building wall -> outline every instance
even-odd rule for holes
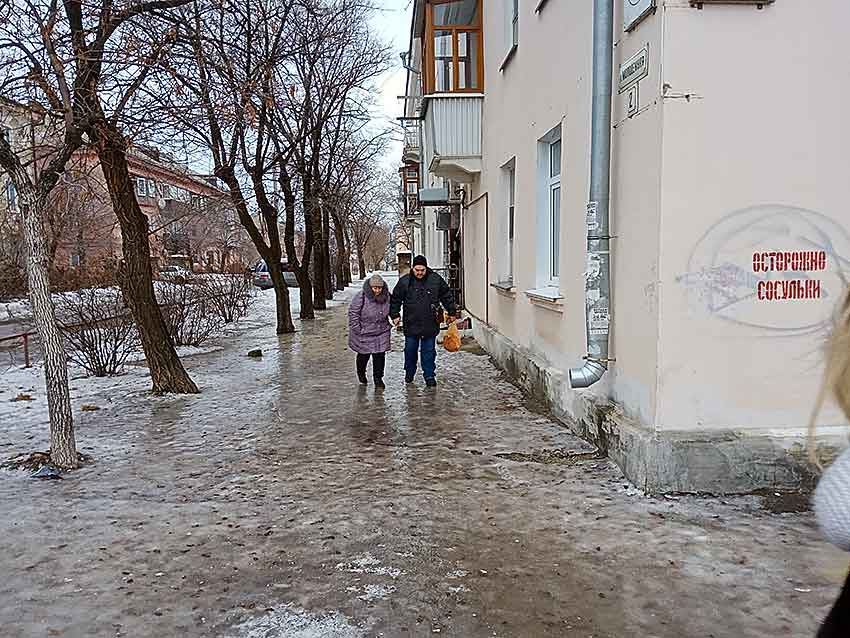
[[[470,201],[488,193],[464,212],[465,268],[468,306],[516,347],[541,364],[557,382],[553,388],[561,405],[570,406],[578,399],[565,380],[568,367],[579,365],[585,350],[584,284],[587,203],[589,176],[592,25],[592,2],[548,2],[538,15],[532,3],[521,3],[519,46],[504,71],[498,71],[505,57],[503,17],[499,10],[485,11],[485,77],[483,173],[470,194]],[[644,108],[639,117],[617,124],[613,138],[612,206],[613,262],[615,288],[613,296],[612,354],[617,360],[608,376],[588,392],[617,399],[637,421],[648,426],[654,425],[657,349],[661,107],[653,96],[659,93],[658,59],[650,58],[654,70],[644,82]],[[534,303],[524,292],[538,287],[539,237],[547,232],[540,225],[537,211],[543,200],[538,184],[538,141],[560,123],[562,128],[560,289],[563,296],[561,306]],[[507,187],[504,166],[514,160],[516,173],[515,292],[508,295],[487,285],[504,279],[507,257]],[[615,56],[624,60],[648,41],[654,50],[660,39],[660,20],[645,22],[639,37],[622,35]],[[489,235],[489,267],[480,243],[485,234]],[[626,117],[617,103],[615,121]],[[489,204],[489,230],[483,228]]]
[[[592,2],[548,2],[538,15],[531,4],[521,3],[519,47],[504,69],[503,18],[500,9],[485,11],[485,78],[483,172],[469,192],[463,223],[466,297],[469,310],[480,319],[476,335],[499,362],[579,431],[606,448],[634,482],[651,491],[745,491],[753,488],[810,485],[812,476],[803,454],[803,434],[819,385],[821,347],[833,310],[844,292],[850,255],[850,187],[846,150],[850,124],[843,112],[850,96],[850,82],[841,45],[850,6],[840,0],[812,4],[801,0],[782,0],[760,10],[751,5],[691,7],[687,0],[659,0],[657,9],[628,34],[621,29],[621,0],[616,0],[611,195],[612,287],[611,366],[602,381],[586,391],[571,391],[566,374],[585,352],[584,283],[587,191],[589,182]],[[537,141],[560,122],[562,129],[560,304],[536,304],[524,293],[538,285],[540,190],[537,181]],[[507,249],[507,191],[504,167],[513,161],[516,172],[515,290],[505,292],[489,285],[504,278]],[[617,93],[618,67],[646,45],[649,52],[649,75],[640,82],[637,112],[628,112],[628,93]],[[824,445],[834,450],[846,428],[837,410],[828,407],[821,419]],[[763,269],[752,255],[779,251],[806,266],[805,271]],[[807,299],[769,300],[768,289],[784,289]],[[825,255],[807,265],[805,254]]]
[[[850,255],[850,187],[847,150],[850,128],[845,106],[850,102],[850,81],[844,44],[850,15],[850,4],[841,0],[782,0],[759,11],[755,7],[713,6],[697,12],[682,2],[667,2],[664,14],[664,107],[661,355],[658,426],[665,430],[770,430],[773,435],[796,436],[804,429],[820,382],[821,345],[833,309],[843,294]],[[753,272],[753,252],[774,251],[826,251],[826,270],[811,272]],[[769,277],[820,281],[821,299],[771,301],[758,299],[759,282]],[[822,423],[843,423],[836,410],[826,410]]]

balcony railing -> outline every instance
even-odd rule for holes
[[[421,124],[420,120],[405,120],[403,124],[404,134],[403,162],[407,163],[418,163],[420,158],[420,150]]]

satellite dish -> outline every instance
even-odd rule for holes
[[[166,204],[166,200],[163,198],[158,198],[157,202],[160,209],[161,208],[165,208]]]

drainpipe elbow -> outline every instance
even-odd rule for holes
[[[592,359],[587,359],[582,367],[569,369],[569,380],[572,389],[580,389],[589,387],[599,381],[607,370],[607,363]]]

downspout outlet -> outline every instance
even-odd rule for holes
[[[589,387],[599,381],[607,370],[607,363],[592,359],[587,359],[584,365],[578,368],[573,368],[569,370],[569,376],[570,386],[575,389],[581,389]]]

